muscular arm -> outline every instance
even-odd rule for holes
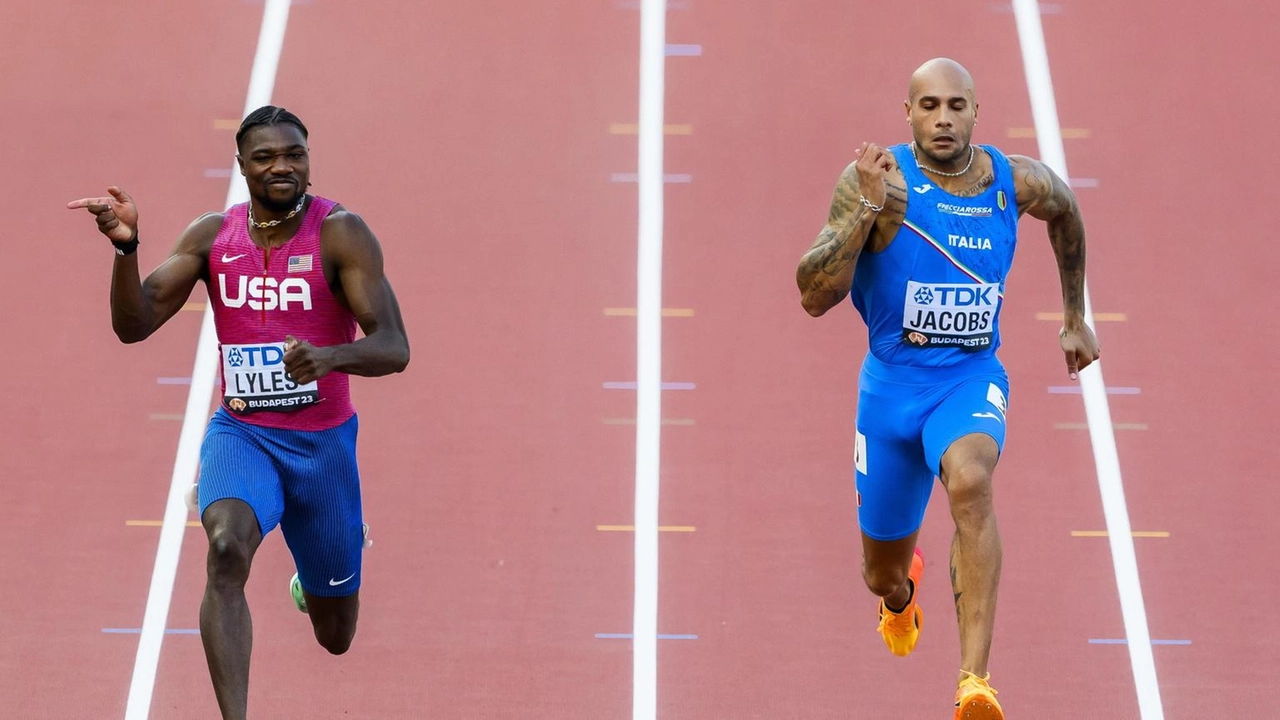
[[[855,164],[850,164],[839,179],[835,189],[827,222],[810,249],[801,259],[796,276],[803,307],[811,316],[818,317],[842,301],[850,291],[857,260],[873,228],[877,214],[861,203]]]
[[[329,370],[370,377],[402,372],[408,364],[410,355],[408,340],[397,299],[384,272],[382,251],[376,238],[360,216],[340,210],[327,218],[322,228],[322,242],[326,251],[332,251],[342,295],[364,333],[363,337],[351,343],[329,348],[331,366]]]
[[[204,275],[210,247],[222,223],[222,214],[210,213],[196,219],[178,238],[169,258],[141,281],[137,253],[116,257],[113,267],[110,300],[113,330],[123,343],[133,343],[145,340],[182,308],[195,285]]]
[[[1058,266],[1062,291],[1064,315],[1064,327],[1070,331],[1084,326],[1085,234],[1083,221],[1075,195],[1064,181],[1045,165],[1037,160],[1017,155],[1009,157],[1013,169],[1017,201],[1019,210],[1047,223],[1048,234]]]

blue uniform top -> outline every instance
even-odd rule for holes
[[[886,250],[878,253],[865,252],[858,258],[850,297],[869,329],[871,355],[887,364],[928,368],[949,367],[982,359],[992,360],[999,343],[998,321],[1006,280],[1014,255],[1018,219],[1012,171],[1006,156],[992,146],[976,146],[991,156],[994,180],[984,192],[972,198],[954,196],[941,189],[918,168],[908,144],[891,147],[909,189],[905,220]]]

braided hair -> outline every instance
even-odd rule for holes
[[[301,120],[295,115],[282,107],[268,105],[257,109],[244,118],[235,136],[236,144],[239,148],[243,138],[252,128],[260,126],[272,126],[282,124],[292,124],[300,130],[304,138],[308,138],[308,130]]]

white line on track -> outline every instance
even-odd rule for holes
[[[638,198],[639,202],[637,320],[637,409],[635,507],[635,563],[633,637],[633,720],[656,720],[657,680],[658,542],[659,458],[661,422],[661,299],[663,224],[663,146],[666,0],[642,0],[641,11],[638,147]]]
[[[125,720],[145,720],[149,715],[162,640],[164,636],[188,512],[184,499],[184,492],[196,478],[199,450],[207,422],[216,376],[217,344],[211,309],[206,306],[198,341],[190,389],[171,480],[125,713]],[[244,116],[258,107],[270,103],[290,8],[290,0],[267,0],[246,99]],[[238,173],[233,172],[226,202],[227,207],[248,200],[248,192]]]
[[[1141,719],[1160,720],[1164,717],[1126,501],[1101,363],[1096,363],[1079,375],[1094,455],[1112,557]],[[1037,0],[1012,0],[1014,8],[1041,159],[1065,180],[1069,178],[1050,74],[1048,58]],[[1086,321],[1094,326],[1092,309],[1086,285],[1085,296]]]

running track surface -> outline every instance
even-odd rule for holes
[[[290,560],[277,535],[263,543],[248,590],[256,624],[250,710],[255,717],[449,718],[629,718],[630,643],[595,636],[631,631],[631,534],[595,528],[631,522],[635,394],[602,383],[634,380],[634,320],[603,311],[635,304],[635,186],[610,177],[635,171],[635,139],[609,126],[635,122],[639,13],[615,2],[417,4],[313,0],[293,7],[274,99],[299,113],[312,129],[314,189],[361,212],[381,238],[415,349],[406,375],[354,382],[373,549],[367,554],[361,630],[348,657],[327,657],[287,598]],[[667,42],[702,45],[701,56],[667,58],[666,122],[692,128],[667,137],[666,171],[693,179],[667,188],[664,305],[695,313],[664,320],[664,381],[696,383],[696,390],[664,393],[661,523],[697,529],[662,534],[659,632],[698,637],[659,643],[659,709],[661,718],[947,717],[958,649],[944,568],[950,521],[937,493],[921,541],[932,566],[920,593],[929,620],[918,652],[904,661],[887,656],[874,632],[874,603],[862,588],[850,472],[856,367],[865,334],[850,306],[813,321],[798,308],[793,266],[822,223],[833,182],[860,142],[906,139],[901,103],[908,73],[928,56],[953,55],[975,73],[982,110],[976,140],[1036,155],[1013,15],[1001,3],[967,0],[944,10],[796,0],[754,8],[684,0],[669,11]],[[139,199],[143,268],[156,266],[187,221],[222,204],[233,154],[232,133],[213,122],[240,116],[262,3],[229,1],[182,7],[151,1],[93,14],[66,0],[10,7],[12,32],[0,49],[10,146],[0,188],[10,210],[3,269],[5,413],[0,540],[9,588],[0,604],[0,692],[8,718],[105,718],[122,716],[138,636],[101,631],[140,626],[159,531],[124,523],[161,517],[187,389],[156,380],[189,375],[201,314],[185,311],[143,346],[120,346],[110,333],[106,299],[110,254],[86,218],[60,210],[65,201],[118,182]],[[1094,311],[1128,318],[1099,324],[1108,385],[1141,389],[1110,403],[1116,431],[1133,529],[1170,535],[1135,539],[1152,638],[1191,642],[1154,647],[1166,718],[1274,717],[1280,623],[1273,612],[1277,448],[1268,435],[1277,301],[1267,282],[1280,254],[1263,228],[1280,195],[1265,177],[1268,139],[1280,102],[1262,80],[1278,58],[1269,37],[1280,11],[1263,1],[1219,7],[1071,0],[1045,6],[1045,29],[1062,127],[1068,128],[1067,157],[1086,217]],[[1127,649],[1088,640],[1124,638],[1107,540],[1071,535],[1104,527],[1080,397],[1046,392],[1068,383],[1046,313],[1060,310],[1056,275],[1042,226],[1028,221],[1009,288],[1002,354],[1013,380],[1009,444],[996,481],[1006,556],[992,674],[1011,718],[1137,718]],[[198,637],[174,633],[164,640],[151,717],[180,718],[216,715]],[[194,629],[203,581],[203,533],[187,530],[168,627]]]

